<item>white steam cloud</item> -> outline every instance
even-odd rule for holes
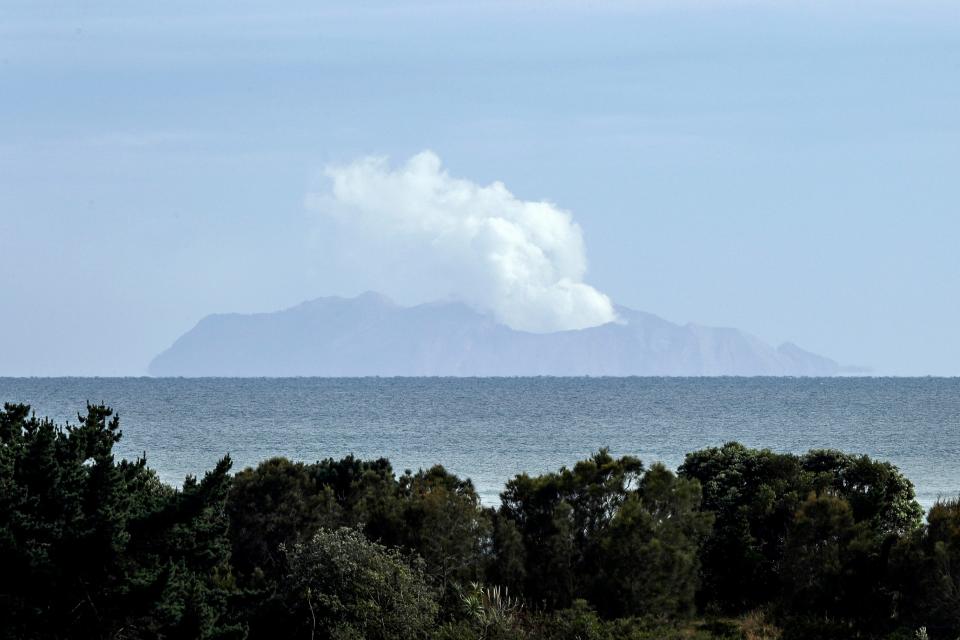
[[[609,297],[582,281],[588,266],[581,231],[569,213],[549,203],[519,200],[500,181],[484,186],[449,176],[436,153],[425,151],[410,158],[404,165],[393,169],[383,157],[368,157],[349,164],[328,167],[329,191],[309,196],[308,202],[336,225],[337,245],[351,251],[355,263],[375,279],[375,288],[399,299],[453,297],[492,314],[500,322],[516,329],[536,332],[581,329],[617,319]]]

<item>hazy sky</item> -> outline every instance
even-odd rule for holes
[[[357,163],[382,163],[364,184],[374,184],[426,149],[445,167],[434,178],[523,211],[545,200],[563,234],[556,257],[573,277],[561,294],[597,295],[677,321],[738,327],[773,343],[789,340],[840,361],[892,374],[960,374],[960,2],[528,2],[195,3],[6,2],[0,3],[0,375],[141,375],[150,359],[208,312],[276,310],[317,296],[383,288],[373,275],[389,267],[389,255],[373,255],[359,225],[346,230],[316,205],[333,194],[330,180]],[[431,290],[393,280],[388,292],[411,301]],[[475,295],[488,300],[504,280],[488,277]],[[365,196],[351,201],[357,212],[384,213]],[[537,294],[556,299],[549,285]]]

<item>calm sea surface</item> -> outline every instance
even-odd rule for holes
[[[239,469],[278,454],[306,462],[353,453],[363,457],[389,457],[398,472],[439,463],[458,474],[472,478],[486,503],[494,503],[505,479],[521,471],[542,472],[571,464],[605,445],[616,454],[635,454],[648,463],[659,460],[675,468],[688,451],[732,440],[791,453],[827,446],[893,461],[914,481],[920,501],[928,507],[937,497],[960,494],[960,379],[848,378],[808,379],[774,378],[546,378],[488,379],[420,378],[317,379],[0,378],[0,401],[31,403],[37,414],[74,422],[86,401],[107,403],[120,412],[124,435],[118,450],[128,458],[146,451],[149,464],[168,482],[179,484],[187,473],[200,474],[228,451]]]

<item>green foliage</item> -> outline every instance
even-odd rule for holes
[[[700,602],[720,607],[725,612],[743,612],[761,605],[778,592],[786,532],[804,495],[801,462],[794,456],[747,448],[737,443],[728,443],[722,447],[707,449],[688,454],[679,471],[681,476],[699,480],[703,494],[703,508],[715,514],[715,527],[705,543],[702,557],[704,578]]]
[[[187,477],[179,491],[162,483],[143,459],[115,461],[112,449],[121,436],[118,418],[105,406],[89,406],[76,424],[61,426],[34,417],[27,406],[6,404],[0,415],[0,638],[50,639],[81,636],[99,638],[432,638],[450,640],[774,639],[782,638],[914,638],[921,627],[934,639],[960,636],[960,500],[938,502],[922,527],[911,483],[892,465],[827,449],[800,456],[750,449],[735,443],[690,453],[676,475],[658,463],[647,470],[636,457],[615,458],[605,449],[569,468],[537,476],[518,475],[507,483],[498,509],[483,507],[472,484],[437,466],[396,476],[388,460],[328,459],[307,465],[276,457],[231,477],[229,456],[201,478]],[[746,614],[738,620],[697,620],[694,616],[719,612]]]
[[[359,527],[370,538],[392,546],[402,546],[417,553],[425,559],[430,571],[445,585],[477,579],[483,569],[483,541],[489,538],[490,516],[482,507],[471,482],[457,478],[439,466],[396,478],[387,460],[363,461],[350,456],[338,461],[330,459],[310,465],[274,458],[237,474],[228,504],[235,565],[245,577],[257,572],[271,576],[282,570],[282,558],[276,553],[280,545],[292,546],[308,539],[321,527]]]
[[[513,570],[514,576],[524,575],[523,590],[532,601],[554,608],[562,608],[570,605],[577,595],[586,591],[596,575],[600,539],[599,533],[605,529],[629,495],[636,490],[643,472],[642,462],[630,456],[614,460],[607,450],[602,450],[589,459],[576,464],[573,469],[562,468],[559,472],[533,477],[523,474],[509,481],[501,495],[500,520],[510,521],[522,540],[522,552],[514,551],[513,564],[522,556],[523,571]],[[505,523],[500,523],[499,532],[512,532]]]
[[[912,484],[891,464],[829,450],[812,451],[803,456],[749,449],[737,443],[729,443],[721,447],[689,453],[679,471],[681,476],[699,480],[703,489],[703,508],[715,514],[716,522],[703,551],[704,580],[699,602],[729,613],[741,613],[780,599],[783,592],[783,578],[788,572],[786,567],[787,541],[797,513],[810,493],[833,495],[846,503],[863,539],[859,546],[868,545],[875,549],[856,557],[874,578],[882,569],[876,567],[871,554],[884,553],[891,540],[918,528],[922,511],[916,502]]]
[[[854,521],[866,523],[873,534],[879,536],[900,536],[919,529],[924,513],[916,501],[913,484],[892,463],[876,461],[865,455],[853,455],[833,450],[814,450],[800,458],[804,472],[810,476],[811,489],[820,493],[831,491],[849,503]]]
[[[361,527],[370,538],[376,540],[389,539],[394,535],[396,524],[396,509],[399,486],[389,461],[384,458],[371,461],[360,460],[351,455],[339,460],[327,459],[308,466],[308,472],[316,489],[332,493],[341,526]]]
[[[201,482],[189,477],[180,493],[161,484],[143,460],[115,462],[111,449],[121,436],[118,418],[105,406],[89,406],[76,425],[59,426],[32,416],[25,405],[6,405],[0,415],[0,564],[4,569],[0,587],[0,636],[14,638],[72,638],[80,628],[90,637],[218,637],[238,631],[222,622],[230,583],[229,551],[226,539],[227,522],[223,509],[229,482],[230,458],[224,458]]]
[[[339,639],[398,640],[425,638],[433,627],[437,611],[436,595],[426,582],[421,560],[410,561],[399,552],[370,541],[355,529],[341,528],[336,530],[320,529],[309,542],[295,545],[289,552],[289,573],[281,587],[287,600],[291,617],[300,623],[292,637],[326,637]]]
[[[712,516],[700,512],[700,490],[697,481],[678,478],[660,464],[644,474],[640,460],[630,457],[615,459],[604,449],[587,460],[576,464],[573,468],[533,478],[522,474],[508,482],[497,522],[496,548],[507,550],[510,556],[496,566],[499,576],[524,577],[524,594],[548,608],[564,608],[581,598],[595,605],[604,616],[655,615],[677,615],[692,611],[699,572],[698,546],[709,532]]]
[[[585,600],[576,600],[570,608],[543,615],[527,622],[527,637],[533,640],[740,640],[742,635],[737,628],[730,624],[718,621],[706,623],[679,619],[665,619],[661,617],[624,617],[613,619],[603,619]]]
[[[523,538],[514,520],[500,511],[493,511],[491,515],[492,529],[492,559],[488,569],[488,573],[492,582],[506,586],[517,593],[522,591],[526,582],[526,555]]]
[[[265,574],[275,580],[282,573],[284,559],[280,553],[281,545],[292,546],[308,539],[322,526],[337,526],[341,521],[340,513],[331,489],[319,488],[306,465],[281,458],[272,458],[251,469],[245,469],[235,475],[227,504],[227,512],[229,516],[233,564],[240,577],[250,580]]]
[[[893,578],[904,624],[912,628],[925,627],[933,637],[960,638],[960,499],[938,501],[930,510],[925,527],[900,540],[892,552]]]
[[[508,589],[497,586],[486,586],[479,583],[473,583],[460,594],[463,617],[456,623],[446,625],[439,630],[438,637],[453,640],[460,637],[476,638],[478,640],[495,640],[501,638],[512,638],[522,634],[521,628],[522,616],[525,612],[523,604],[519,599],[510,595]]]
[[[594,601],[606,616],[651,615],[681,616],[693,612],[699,577],[699,546],[709,533],[712,523],[712,516],[699,510],[701,497],[699,484],[693,480],[678,478],[662,465],[656,464],[646,473],[637,492],[627,498],[601,536],[600,570],[594,589]]]
[[[429,574],[447,596],[455,588],[481,579],[485,573],[491,528],[490,515],[481,505],[479,497],[470,481],[460,479],[449,473],[441,466],[437,465],[428,470],[402,476],[399,481],[398,504],[399,521],[392,536],[392,542],[418,554],[424,560]]]
[[[273,637],[278,629],[276,619],[284,615],[286,605],[276,595],[278,585],[289,572],[286,556],[278,551],[282,547],[290,549],[310,541],[321,528],[356,527],[370,539],[415,554],[424,561],[424,572],[448,605],[456,596],[456,588],[483,577],[489,558],[490,512],[482,507],[471,482],[457,478],[439,465],[414,474],[409,472],[397,478],[387,460],[363,461],[350,456],[339,460],[329,459],[307,465],[274,458],[237,474],[228,502],[233,559],[242,588],[252,638]]]
[[[875,637],[889,627],[893,612],[891,599],[883,584],[886,570],[886,557],[877,537],[865,522],[857,522],[849,502],[833,494],[811,494],[800,507],[789,532],[783,577],[784,591],[780,604],[785,623],[785,638],[844,638]]]

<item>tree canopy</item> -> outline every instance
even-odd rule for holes
[[[91,405],[72,424],[58,425],[33,415],[28,406],[7,404],[0,415],[0,638],[396,638],[558,640],[569,638],[905,638],[923,627],[930,638],[956,638],[960,629],[960,499],[937,502],[923,523],[911,483],[890,463],[827,449],[799,455],[752,449],[736,443],[689,453],[677,472],[603,449],[574,465],[538,475],[520,474],[507,481],[497,506],[482,504],[472,483],[438,466],[397,475],[386,459],[362,460],[353,456],[302,463],[276,457],[232,475],[229,456],[200,478],[188,476],[178,489],[162,483],[143,458],[117,461],[112,450],[122,436],[119,419],[107,406]]]

